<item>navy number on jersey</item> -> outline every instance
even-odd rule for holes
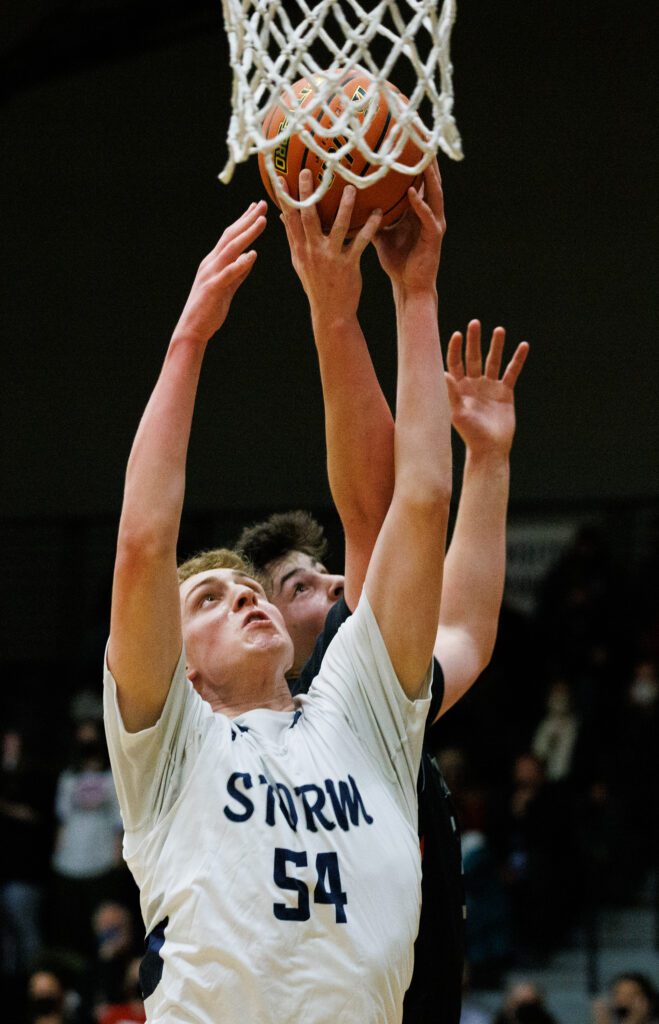
[[[282,848],[275,848],[273,875],[275,884],[281,889],[297,892],[298,896],[297,906],[288,906],[283,903],[274,902],[273,907],[274,915],[278,920],[295,921],[307,921],[310,916],[309,890],[305,882],[287,873],[288,862],[297,867],[306,867],[308,862],[306,853],[302,851],[294,851]],[[344,908],[348,901],[346,892],[342,891],[337,852],[317,853],[315,863],[317,879],[313,894],[314,904],[331,904],[335,907],[336,923],[347,923],[347,916]]]
[[[308,888],[304,882],[299,879],[286,875],[286,865],[288,861],[299,867],[307,866],[307,856],[305,852],[298,852],[275,847],[273,876],[276,885],[280,888],[298,892],[298,905],[294,907],[289,907],[282,903],[273,903],[274,916],[280,920],[307,921],[310,916]]]

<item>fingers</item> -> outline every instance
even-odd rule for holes
[[[238,235],[244,231],[249,225],[254,223],[258,218],[265,215],[267,208],[267,204],[265,200],[252,203],[239,218],[224,231],[213,250],[209,255],[209,258],[213,258],[220,252]]]
[[[304,232],[301,221],[300,215],[300,211],[284,202],[282,204],[280,218],[286,231],[289,247],[293,250],[300,247],[304,241]],[[287,181],[281,176],[279,180],[281,184],[283,191],[289,194]]]
[[[231,297],[250,273],[256,261],[257,255],[255,249],[248,252],[240,254],[238,258],[223,268],[209,280],[212,285],[213,293],[228,292]]]
[[[498,380],[501,366],[502,355],[505,342],[505,329],[502,327],[496,327],[493,332],[489,349],[485,365],[485,376],[494,380]]]
[[[349,229],[352,215],[356,199],[356,190],[354,186],[350,185],[346,185],[342,193],[335,219],[329,234],[336,247],[340,249],[342,247]]]
[[[301,222],[307,235],[312,237],[322,233],[316,205],[311,206],[302,207],[300,211]],[[299,174],[299,196],[301,201],[307,199],[312,195],[313,189],[313,177],[310,170],[306,169]]]
[[[435,157],[424,172],[424,198],[434,215],[443,221],[444,219],[444,201],[441,180],[438,163]]]
[[[479,320],[473,320],[468,324],[465,351],[466,377],[476,378],[483,376],[481,346],[481,326]],[[494,329],[486,362],[484,376],[496,382],[499,378],[506,332],[502,326]],[[451,336],[447,350],[446,361],[447,372],[456,383],[465,377],[465,370],[462,359],[462,333],[454,332]],[[528,342],[521,342],[517,347],[503,375],[501,382],[510,389],[514,388],[527,357],[529,349]]]
[[[466,374],[471,377],[480,377],[482,373],[481,332],[481,326],[479,320],[473,320],[468,323],[465,351]]]
[[[367,220],[353,240],[350,249],[359,258],[370,243],[375,239],[380,227],[383,215],[380,209],[372,211]]]
[[[462,333],[456,331],[452,335],[449,341],[447,351],[446,362],[447,370],[454,380],[459,381],[464,377],[464,369],[462,359]]]
[[[252,212],[252,216],[247,219],[242,231],[231,238],[217,254],[215,263],[227,266],[236,260],[240,255],[263,231],[266,225],[266,216],[258,214],[256,207]]]
[[[530,345],[526,342],[521,342],[518,346],[506,369],[502,380],[504,385],[514,390],[514,388],[527,357]]]
[[[420,195],[419,191],[411,185],[407,192],[410,205],[414,212],[422,223],[426,226],[433,228],[435,221],[432,210]]]

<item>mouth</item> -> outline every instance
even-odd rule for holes
[[[263,611],[257,610],[256,609],[249,612],[243,623],[243,628],[245,628],[252,625],[269,624],[271,620]]]

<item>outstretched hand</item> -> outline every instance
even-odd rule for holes
[[[347,184],[343,191],[334,222],[328,234],[323,233],[316,205],[299,209],[283,204],[281,218],[285,228],[294,268],[308,297],[312,311],[329,319],[356,315],[362,288],[360,262],[362,254],[377,232],[382,216],[381,211],[374,211],[353,239],[346,242],[356,195],[355,187]],[[307,199],[312,194],[313,182],[311,171],[304,169],[299,176],[299,199]],[[281,178],[284,189],[287,183]]]
[[[521,342],[517,347],[501,378],[500,373],[506,331],[501,327],[494,328],[484,369],[481,348],[481,325],[477,319],[468,323],[464,360],[462,350],[463,337],[461,332],[454,332],[448,344],[446,377],[453,425],[472,454],[494,451],[507,454],[511,449],[515,427],[514,389],[528,353],[528,342]]]
[[[408,291],[415,291],[435,288],[442,241],[446,228],[442,187],[438,164],[435,158],[427,168],[424,175],[423,196],[413,186],[408,189],[410,208],[396,225],[379,232],[374,242],[382,268],[390,278],[394,287],[401,287]]]
[[[250,205],[243,215],[225,230],[214,248],[201,262],[189,295],[175,331],[175,335],[190,337],[205,344],[223,324],[235,293],[251,271],[256,259],[256,250],[247,249],[263,231],[266,225],[266,202],[262,201]]]

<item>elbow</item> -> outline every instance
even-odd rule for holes
[[[473,647],[475,658],[473,670],[474,681],[487,669],[492,659],[494,651],[497,633],[496,630],[483,630],[481,635],[473,638]]]
[[[405,503],[409,509],[426,515],[448,516],[450,508],[452,492],[452,480],[450,475],[438,473],[430,476],[410,476],[396,481],[396,489],[397,498]]]
[[[116,563],[117,567],[133,572],[146,566],[156,564],[175,557],[177,536],[171,536],[169,530],[158,530],[153,523],[149,528],[128,528],[122,524],[120,527],[117,544]]]

